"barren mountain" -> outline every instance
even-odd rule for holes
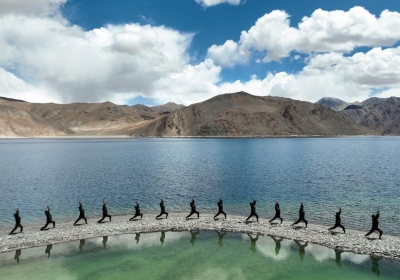
[[[345,108],[351,104],[336,98],[329,97],[326,97],[322,98],[314,103],[319,104],[320,104],[330,108],[334,110],[339,111],[343,110]]]
[[[203,102],[191,105],[143,124],[133,129],[133,136],[247,136],[288,135],[348,135],[375,134],[372,130],[358,125],[350,119],[323,105],[277,97],[264,97],[254,96],[244,92],[220,95]]]

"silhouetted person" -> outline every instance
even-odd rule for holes
[[[370,258],[372,262],[372,272],[377,275],[378,278],[380,276],[379,263],[379,262],[381,258],[379,257],[375,257],[377,256],[370,255]]]
[[[137,232],[135,235],[136,244],[138,244],[140,239],[140,232]]]
[[[375,231],[375,230],[379,232],[379,238],[380,240],[383,233],[379,228],[378,225],[379,227],[379,211],[377,211],[376,215],[372,215],[372,227],[370,231],[366,234],[365,233],[365,237],[369,236],[371,233]]]
[[[100,223],[107,217],[109,218],[109,221],[111,221],[111,215],[108,214],[108,211],[105,201],[103,201],[102,211],[103,215],[102,219],[101,219],[97,222]]]
[[[334,250],[335,252],[335,261],[339,268],[341,268],[341,257],[342,251],[338,249],[335,248]]]
[[[21,254],[21,249],[17,249],[15,253],[14,259],[16,260],[19,265],[19,258]]]
[[[253,199],[251,203],[250,201],[251,212],[249,216],[246,220],[246,222],[253,216],[255,216],[257,220],[258,223],[258,213],[257,215],[255,207],[256,203],[256,200]]]
[[[335,225],[327,230],[332,230],[338,227],[342,228],[342,229],[345,234],[345,229],[343,225],[341,223],[341,216],[340,218],[341,212],[341,207],[338,212],[337,212],[335,216],[336,218]]]
[[[85,239],[80,239],[79,249],[81,253],[82,251],[82,250],[85,244]]]
[[[168,217],[168,212],[165,211],[165,207],[163,199],[161,199],[160,206],[161,211],[159,215],[155,217],[157,218],[155,219],[157,219],[163,215],[164,214],[165,214],[167,219]]]
[[[256,235],[256,238],[254,238],[248,233],[246,234],[249,236],[251,243],[251,245],[250,250],[254,253],[256,253],[256,243],[258,239],[258,235]]]
[[[305,215],[303,203],[302,202],[299,210],[299,219],[295,222],[292,224],[292,226],[297,224],[302,221],[305,223],[305,224],[307,228],[308,222],[305,218]]]
[[[106,246],[106,245],[108,241],[108,236],[103,236],[103,237],[102,243],[105,250]]]
[[[297,245],[298,245],[299,249],[299,254],[301,262],[305,261],[304,260],[305,253],[305,249],[308,245],[308,242],[304,242],[306,243],[302,245],[299,241],[295,240],[294,240]]]
[[[223,241],[224,237],[226,234],[226,233],[224,230],[222,233],[218,231],[215,232],[218,234],[218,244],[220,249],[223,245]]]
[[[79,208],[78,206],[79,212],[80,213],[78,218],[74,223],[74,225],[76,225],[80,219],[84,219],[86,224],[87,224],[87,218],[85,217],[85,213],[82,205],[80,201],[79,204]]]
[[[165,231],[161,231],[161,234],[160,239],[161,245],[165,244],[164,243],[165,237]]]
[[[223,202],[221,198],[219,198],[219,200],[217,204],[218,206],[218,213],[214,216],[214,220],[218,215],[223,214],[224,214],[225,220],[226,218],[226,214],[223,210]]]
[[[192,230],[190,231],[191,235],[191,239],[190,242],[192,245],[193,247],[195,244],[197,236],[200,232],[198,229],[196,230]]]
[[[133,217],[129,219],[129,221],[133,221],[135,218],[140,216],[141,220],[143,216],[143,215],[140,210],[139,204],[140,203],[136,202],[135,209],[135,213]]]
[[[52,218],[52,215],[51,215],[49,206],[47,206],[47,210],[44,211],[46,216],[46,224],[39,230],[45,230],[47,226],[51,223],[53,224],[53,228],[55,227],[55,223]]]
[[[270,236],[273,240],[274,241],[276,246],[275,247],[275,251],[276,257],[279,253],[281,248],[281,241],[284,239],[281,237],[280,236],[279,240],[274,237],[275,236]]]
[[[193,197],[190,203],[191,211],[189,215],[185,217],[187,218],[185,219],[187,219],[194,214],[197,214],[197,218],[199,218],[199,213],[196,209],[196,207],[195,202]]]
[[[280,218],[279,219],[281,220],[281,225],[283,221],[283,219],[281,217],[281,213],[279,204],[277,201],[275,204],[275,216],[268,222],[270,223],[276,219]]]
[[[11,232],[9,233],[12,234],[13,234],[15,230],[19,227],[20,228],[20,232],[24,231],[23,230],[23,226],[21,224],[21,218],[19,214],[19,208],[17,208],[15,213],[14,214],[15,222],[15,226]]]
[[[45,252],[45,254],[49,255],[48,256],[48,259],[50,257],[50,253],[52,248],[52,244],[48,244],[50,245],[47,245]]]

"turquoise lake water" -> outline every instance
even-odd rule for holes
[[[0,139],[0,190],[2,197],[0,204],[0,227],[12,229],[14,222],[13,215],[15,208],[19,206],[23,225],[40,224],[45,222],[44,209],[49,204],[55,221],[74,221],[78,216],[78,200],[83,204],[88,217],[101,217],[102,200],[106,199],[110,215],[134,213],[134,201],[139,200],[143,213],[158,213],[160,197],[164,199],[168,212],[189,212],[189,203],[192,196],[196,199],[197,209],[201,212],[217,213],[217,197],[223,198],[225,211],[229,214],[249,215],[250,210],[249,203],[252,198],[257,199],[257,212],[261,218],[271,218],[274,213],[274,200],[280,201],[283,219],[296,220],[300,202],[304,203],[307,218],[310,222],[330,226],[334,224],[334,214],[342,206],[342,222],[346,227],[368,231],[371,225],[371,214],[381,211],[380,226],[385,233],[400,235],[400,137],[339,137],[335,138],[282,138],[272,139],[260,138],[238,139]]]
[[[337,251],[318,245],[279,239],[268,236],[261,236],[224,232],[203,231],[199,232],[172,232],[125,235],[96,238],[22,250],[14,252],[0,254],[0,279],[14,280],[21,279],[127,279],[318,279],[360,279],[400,279],[400,263],[379,258]]]

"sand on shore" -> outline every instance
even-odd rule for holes
[[[251,233],[276,236],[288,239],[305,241],[326,246],[333,249],[338,249],[359,254],[370,254],[400,261],[400,237],[383,234],[382,239],[378,239],[378,233],[373,233],[367,238],[363,237],[366,232],[348,229],[344,235],[340,228],[328,232],[328,227],[314,224],[309,224],[307,228],[301,223],[292,228],[290,221],[285,221],[281,224],[276,222],[271,224],[265,219],[260,219],[258,223],[254,221],[247,223],[245,221],[246,217],[240,216],[228,216],[226,220],[220,215],[215,221],[212,214],[201,214],[199,219],[185,219],[186,213],[170,213],[167,219],[155,219],[156,214],[145,214],[142,220],[129,221],[130,215],[114,216],[110,222],[98,223],[96,219],[90,218],[87,225],[82,219],[79,226],[73,226],[73,220],[69,223],[56,223],[56,227],[49,226],[49,230],[39,231],[41,225],[25,227],[23,233],[9,234],[14,225],[10,225],[9,231],[0,230],[0,253],[20,249],[96,237],[124,234],[164,231],[188,231],[196,229],[203,230],[219,230],[231,232]]]

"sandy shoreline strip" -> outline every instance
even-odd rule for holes
[[[124,234],[166,231],[187,231],[195,229],[204,230],[220,230],[232,232],[252,233],[262,235],[270,235],[282,237],[288,239],[305,241],[358,254],[370,254],[400,261],[400,237],[385,235],[379,241],[377,233],[371,234],[369,239],[364,237],[365,232],[348,229],[344,235],[340,229],[330,232],[326,226],[309,224],[307,229],[300,223],[294,227],[290,225],[293,221],[285,221],[281,224],[269,224],[267,219],[261,219],[257,222],[245,223],[246,216],[228,216],[227,220],[221,218],[217,220],[213,220],[213,214],[201,214],[199,219],[184,220],[187,213],[170,213],[168,219],[155,220],[156,214],[144,214],[143,220],[129,221],[130,215],[113,216],[112,221],[99,224],[96,219],[88,219],[88,224],[82,224],[78,226],[72,226],[73,222],[56,224],[56,228],[43,231],[39,230],[42,225],[25,227],[23,233],[8,235],[14,225],[12,223],[8,231],[0,230],[0,253],[20,249],[96,237]]]

